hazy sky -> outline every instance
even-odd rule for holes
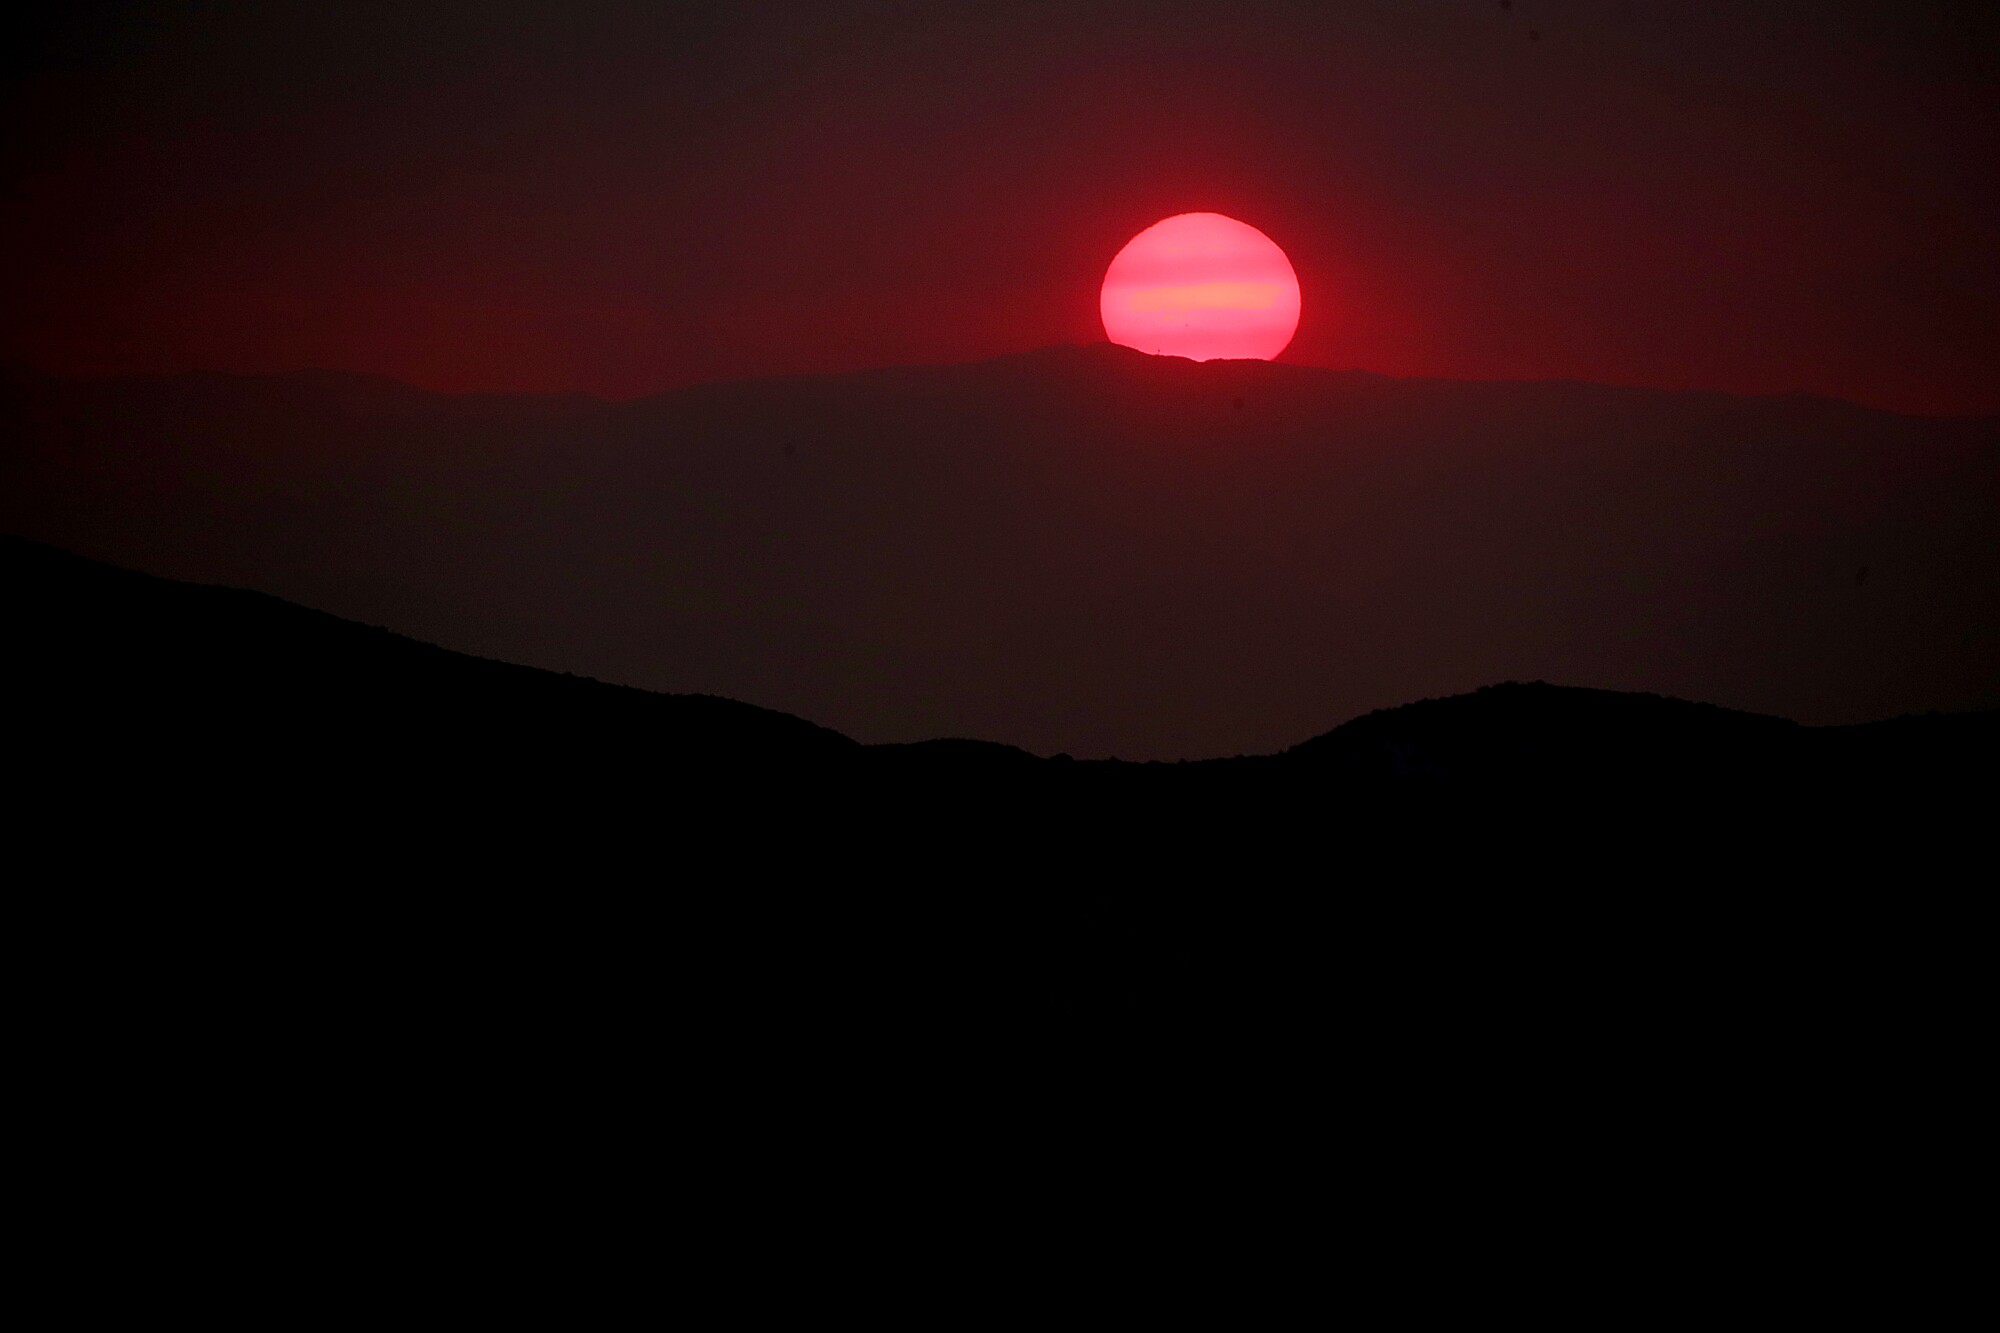
[[[682,4],[450,0],[310,4],[78,3],[16,25],[3,43],[8,152],[0,230],[14,265],[0,330],[0,356],[67,371],[341,368],[384,372],[435,388],[584,389],[623,396],[714,378],[978,357],[1102,335],[1095,298],[1105,265],[1129,236],[1170,213],[1222,211],[1264,229],[1293,257],[1304,293],[1304,320],[1286,359],[1417,375],[1574,378],[1754,391],[1812,390],[1910,410],[2000,412],[2000,42],[1985,6],[1967,1],[1694,3],[1671,0],[1319,0],[1315,3]]]

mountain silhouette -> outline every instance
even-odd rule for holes
[[[1133,864],[1244,865],[1341,837],[1344,863],[1402,854],[1403,841],[1442,826],[1466,842],[1426,853],[1458,860],[1488,855],[1485,839],[1553,836],[1548,845],[1595,855],[1610,841],[1675,825],[1683,850],[1722,830],[1759,838],[1861,818],[1900,838],[1914,811],[1929,825],[1971,828],[1991,795],[2000,712],[1822,728],[1680,700],[1536,683],[1506,684],[1374,712],[1275,754],[1172,764],[1040,758],[1014,747],[964,739],[869,745],[795,717],[720,697],[668,696],[461,654],[247,591],[194,585],[116,569],[20,538],[0,538],[0,579],[12,638],[5,683],[20,712],[10,751],[34,818],[25,827],[111,827],[146,849],[225,829],[229,844],[267,850],[291,837],[352,852],[407,838],[425,846],[475,828],[459,857],[562,856],[583,828],[620,847],[665,826],[787,864],[813,862],[859,839],[912,859],[1090,854]]]
[[[16,370],[1,389],[0,528],[158,575],[248,587],[464,652],[660,691],[752,700],[874,743],[963,736],[1085,757],[1182,759],[1274,752],[1349,716],[1510,679],[1545,679],[1705,700],[1818,725],[2000,705],[2000,432],[1994,419],[1921,419],[1808,397],[1757,398],[1573,384],[1424,381],[1257,362],[1186,363],[1106,345],[1052,348],[982,363],[709,385],[622,404],[573,396],[438,395],[367,376],[316,374],[70,381]]]
[[[85,757],[118,753],[126,764],[152,755],[180,768],[219,748],[240,759],[283,764],[286,754],[451,753],[458,764],[529,751],[546,760],[568,751],[600,757],[643,730],[653,761],[707,767],[722,764],[812,763],[858,749],[848,738],[786,715],[721,698],[668,696],[466,656],[249,591],[175,583],[101,565],[36,543],[3,538],[9,617],[19,635],[9,668],[10,682],[32,698],[64,702],[50,721],[59,744]]]
[[[1059,1093],[1119,1110],[1167,1094],[1295,1143],[1311,1120],[1408,1153],[1443,1178],[1526,1143],[1616,1162],[1640,1128],[1673,1146],[1652,1172],[1743,1170],[1805,1187],[1855,1119],[1923,1146],[1940,1127],[1971,1130],[1979,878],[2000,713],[1821,729],[1675,699],[1522,682],[1376,711],[1273,755],[1177,764],[1066,760],[972,740],[866,746],[802,720],[730,700],[665,696],[463,655],[257,594],[125,572],[19,538],[0,538],[14,918],[32,947],[30,1043],[55,1086],[38,1109],[92,1146],[85,1168],[173,1202],[242,1172],[307,1191],[344,1235],[415,1181],[477,1201],[522,1190],[511,1173],[525,1140],[618,1180],[636,1141],[666,1125],[705,1146],[781,1144],[776,1176],[824,1145],[909,1137],[954,1152],[961,1120],[911,1130],[901,1109],[945,1094],[995,1100],[1001,1120]],[[1801,1140],[1797,1170],[1768,1162],[1775,1132]]]

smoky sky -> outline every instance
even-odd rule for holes
[[[1976,3],[1475,2],[827,4],[74,4],[14,18],[4,70],[7,154],[0,222],[12,264],[0,357],[73,373],[323,367],[381,372],[440,389],[585,390],[621,397],[707,380],[985,357],[1056,342],[1098,340],[1097,285],[1112,254],[1141,228],[1179,211],[1221,211],[1262,229],[1288,251],[1301,278],[1305,315],[1286,360],[1414,375],[1574,379],[1753,392],[1811,391],[1921,412],[2000,411],[2000,94],[1995,21]]]

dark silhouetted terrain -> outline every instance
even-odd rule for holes
[[[1513,1194],[1548,1190],[1549,1162],[1576,1159],[1581,1190],[1645,1188],[1676,1227],[1749,1171],[1764,1189],[1854,1201],[1854,1136],[1890,1135],[1894,1172],[1945,1170],[1974,1122],[1977,1032],[1998,713],[1822,729],[1663,697],[1509,684],[1371,713],[1276,755],[1179,764],[1065,760],[972,740],[868,747],[800,719],[724,699],[663,696],[465,656],[258,594],[157,579],[0,538],[11,922],[23,953],[37,1142],[72,1136],[87,1147],[64,1179],[110,1179],[135,1199],[121,1216],[187,1221],[190,1198],[283,1196],[344,1237],[414,1190],[464,1204],[450,1242],[482,1250],[545,1186],[536,1170],[621,1182],[662,1133],[685,1137],[659,1160],[738,1206],[744,1188],[825,1192],[829,1209],[876,1185],[876,1150],[948,1163],[976,1136],[976,1183],[1027,1171],[1038,1201],[1073,1169],[1150,1199],[1161,1155],[1204,1133],[1229,1163],[1280,1176],[1316,1134],[1352,1136],[1357,1170],[1403,1208],[1412,1183]],[[268,1270],[286,1283],[295,1227]]]
[[[667,692],[725,695],[811,719],[868,743],[965,736],[1083,757],[1187,759],[1273,751],[1368,711],[1511,679],[1545,679],[1703,700],[1820,725],[2000,705],[2000,427],[1991,419],[1920,419],[1814,398],[1746,398],[1574,384],[1419,381],[1262,363],[1185,363],[1103,346],[1061,347],[985,363],[714,385],[620,404],[575,397],[452,397],[346,374],[65,381],[15,372],[0,395],[0,528],[154,574],[249,587],[465,652]]]
[[[1653,861],[1740,837],[1759,847],[1864,823],[1899,839],[1918,826],[1968,831],[1991,800],[2000,714],[1982,713],[1823,729],[1671,698],[1515,683],[1371,713],[1274,755],[1174,764],[1039,758],[1012,747],[961,739],[869,746],[786,714],[714,697],[667,696],[463,655],[250,592],[175,582],[107,567],[31,541],[0,539],[0,580],[11,634],[4,682],[16,716],[9,756],[35,829],[69,828],[103,855],[207,842],[211,856],[255,848],[294,863],[304,847],[335,858],[407,843],[466,868],[616,854],[660,858],[647,873],[729,875],[786,867],[981,877],[991,866],[1042,857],[1062,874],[1289,866],[1338,879],[1370,867],[1568,867],[1613,849],[1605,874],[1646,876]]]

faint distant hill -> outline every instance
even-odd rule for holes
[[[1807,397],[1751,398],[1573,384],[1425,381],[1261,363],[1193,364],[1102,346],[1054,348],[982,363],[704,386],[624,404],[571,396],[442,396],[372,377],[320,374],[73,381],[15,372],[0,385],[0,527],[158,575],[245,586],[469,653],[663,691],[753,700],[873,743],[968,735],[1049,753],[1167,759],[1275,752],[1348,716],[1506,680],[1549,679],[1690,698],[1822,724],[2000,705],[2000,423],[1916,418]]]

